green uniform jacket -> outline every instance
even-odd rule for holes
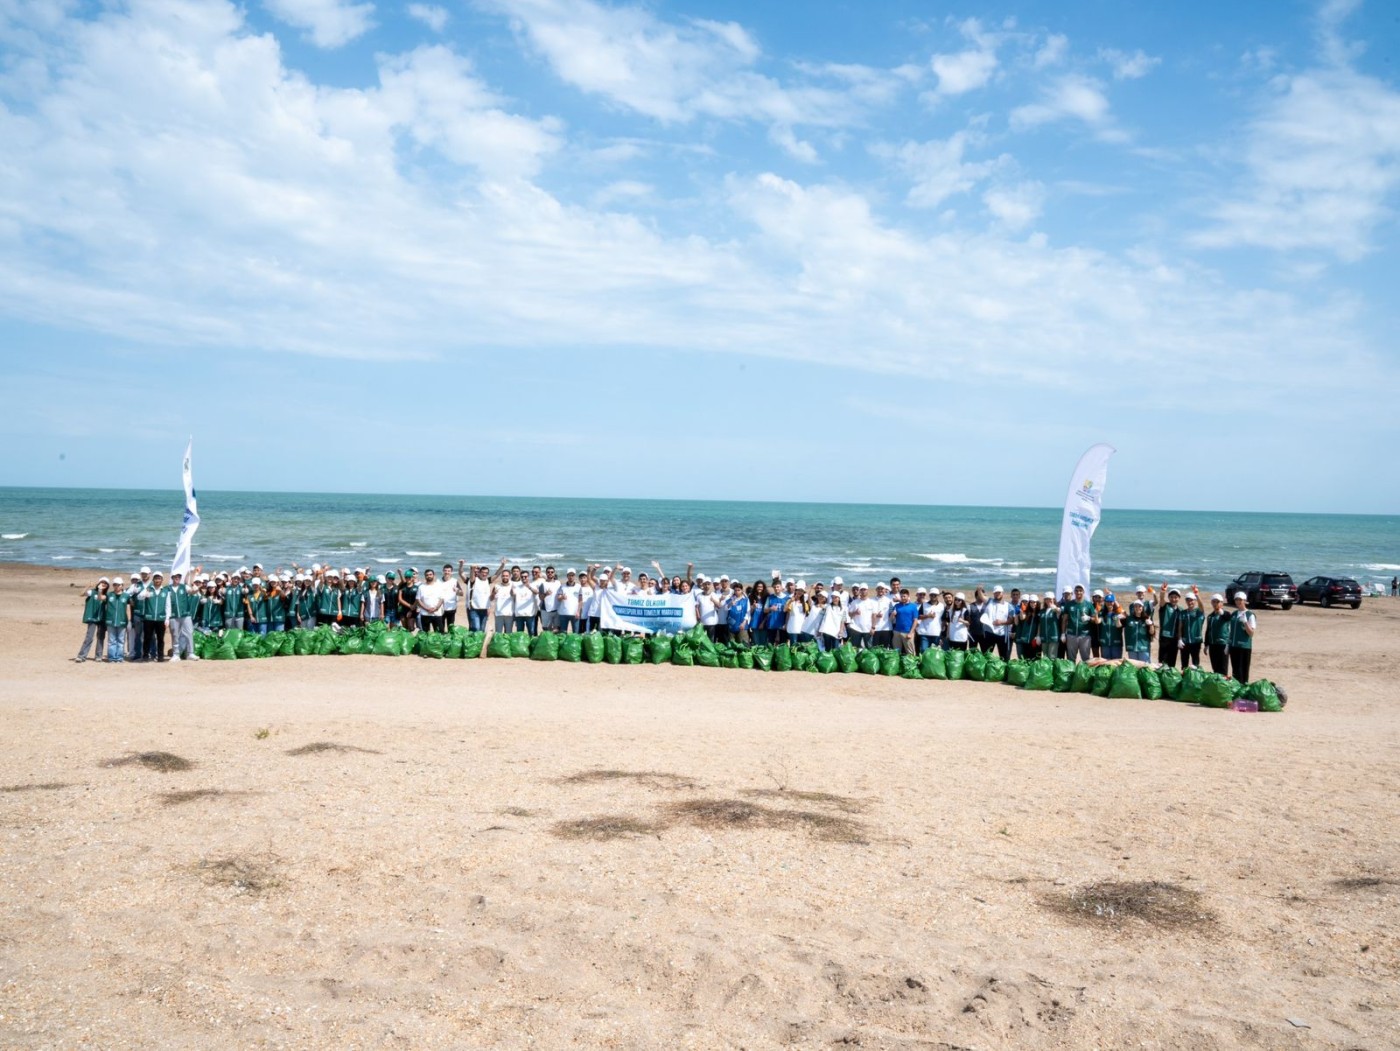
[[[1162,639],[1174,639],[1178,637],[1178,619],[1183,610],[1169,605],[1165,605],[1159,610],[1160,626],[1159,634]]]
[[[106,604],[106,621],[109,627],[116,628],[125,628],[129,623],[131,603],[128,592],[109,592]]]
[[[1228,610],[1224,610],[1219,613],[1212,612],[1206,616],[1205,638],[1208,644],[1228,646],[1231,638],[1233,613]]]
[[[1060,611],[1055,608],[1042,611],[1037,617],[1036,634],[1044,648],[1048,649],[1058,645],[1060,637]]]
[[[1181,611],[1177,620],[1178,638],[1187,645],[1197,644],[1203,642],[1205,615],[1199,608],[1193,610],[1188,608]]]
[[[85,595],[83,618],[83,623],[88,624],[103,623],[106,613],[106,596],[94,588],[88,590]]]
[[[216,596],[200,596],[199,603],[198,622],[201,627],[210,630],[218,630],[224,626],[224,608],[220,599]]]
[[[164,621],[169,616],[168,605],[170,590],[168,586],[162,586],[158,588],[152,586],[142,589],[139,605],[140,614],[143,619],[149,621]]]
[[[1150,638],[1149,629],[1152,622],[1145,617],[1137,618],[1131,616],[1125,621],[1123,630],[1125,649],[1136,652],[1150,649]]]
[[[316,605],[317,614],[333,617],[339,614],[341,591],[337,588],[323,586],[317,594]]]
[[[171,616],[176,618],[193,617],[198,610],[200,599],[199,593],[190,591],[187,585],[173,585],[170,590],[171,606]]]
[[[1246,621],[1253,616],[1246,611],[1244,612],[1236,612],[1231,621],[1231,635],[1230,646],[1234,648],[1247,649],[1252,649],[1252,637],[1245,628]]]
[[[230,584],[225,587],[223,602],[225,622],[229,622],[236,618],[240,618],[244,616],[243,601],[244,589],[239,585]]]
[[[1121,615],[1110,612],[1106,607],[1101,613],[1101,620],[1097,627],[1097,637],[1101,647],[1121,645],[1123,641],[1123,629],[1119,619]]]
[[[1086,600],[1072,600],[1063,606],[1064,630],[1066,635],[1082,636],[1090,633],[1091,621],[1094,612],[1092,603]]]
[[[1036,629],[1036,615],[1027,614],[1018,617],[1014,632],[1015,641],[1023,645],[1028,643],[1034,638]]]

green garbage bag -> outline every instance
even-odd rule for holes
[[[260,637],[255,633],[244,631],[237,641],[236,648],[239,659],[249,659],[262,656],[261,651]]]
[[[1233,681],[1217,674],[1208,674],[1202,685],[1200,703],[1203,707],[1218,709],[1228,708],[1235,695]]]
[[[465,631],[452,630],[445,635],[446,643],[444,650],[444,657],[450,659],[462,659],[465,640]],[[371,636],[368,640],[371,649],[375,644],[375,639]]]
[[[949,650],[944,653],[944,665],[946,672],[946,678],[951,681],[956,681],[962,679],[964,675],[966,652],[962,650]]]
[[[578,663],[582,661],[583,645],[582,636],[575,634],[567,634],[560,637],[558,653],[558,659],[565,662]]]
[[[984,670],[984,682],[1004,682],[1008,663],[996,654],[990,654],[987,658]]]
[[[513,654],[508,633],[496,633],[491,636],[487,649],[487,655],[491,658],[511,658]]]
[[[531,637],[528,632],[522,631],[507,634],[511,652],[512,658],[528,658],[530,654]]]
[[[337,652],[343,655],[358,655],[368,652],[366,641],[362,633],[351,630],[343,633],[338,641]],[[436,655],[441,657],[441,652]]]
[[[638,636],[630,636],[622,638],[622,663],[626,665],[641,665],[645,658],[645,643],[643,638]]]
[[[666,664],[671,662],[674,647],[672,637],[665,635],[650,635],[644,641],[644,649],[647,660],[654,665]],[[689,643],[680,643],[683,647],[689,650]]]
[[[1181,682],[1177,699],[1182,702],[1189,703],[1199,703],[1201,696],[1201,691],[1207,674],[1198,667],[1192,667],[1184,670],[1181,675]]]
[[[301,656],[311,655],[315,653],[315,644],[316,638],[314,630],[305,630],[298,633],[294,643],[294,656]]]
[[[772,670],[773,654],[773,647],[768,645],[761,645],[753,647],[753,651],[754,666],[757,670],[768,671]]]
[[[1146,667],[1139,667],[1137,671],[1140,688],[1144,699],[1158,700],[1162,698],[1163,694],[1159,675],[1154,669]]]
[[[292,629],[294,630],[278,633],[278,647],[273,656],[291,656],[295,655],[295,647],[297,635],[300,634],[300,629]]]
[[[1037,691],[1048,691],[1053,689],[1055,668],[1053,660],[1046,658],[1041,658],[1031,662],[1025,689]]]
[[[893,649],[880,647],[875,650],[880,664],[880,674],[889,677],[898,677],[901,671],[900,652]]]
[[[605,663],[617,665],[623,663],[623,642],[621,636],[613,635],[604,635],[604,657]]]
[[[401,631],[387,631],[378,634],[371,644],[371,653],[378,656],[401,656],[402,650]]]
[[[917,656],[905,653],[899,655],[899,673],[901,678],[910,679],[922,679],[919,660]]]
[[[964,663],[963,677],[972,681],[983,682],[986,656],[981,650],[973,649],[967,651]]]
[[[736,665],[739,669],[752,670],[756,667],[756,661],[753,649],[748,647],[735,650]]]
[[[1277,713],[1282,711],[1283,707],[1281,699],[1274,684],[1268,680],[1255,680],[1247,685],[1242,696],[1258,703],[1260,712]]]
[[[793,669],[793,653],[791,647],[782,643],[773,647],[771,670],[777,672],[789,671]]]
[[[721,666],[720,651],[716,646],[698,648],[694,649],[694,661],[697,666],[714,668]]]
[[[678,640],[672,648],[671,664],[678,666],[692,667],[695,663],[696,650],[689,644],[688,640]]]
[[[859,651],[857,657],[857,668],[860,673],[871,675],[877,675],[880,671],[880,659],[873,649],[868,648]]]
[[[476,659],[481,658],[487,635],[484,631],[468,631],[464,639],[463,654],[463,659]]]
[[[1090,692],[1094,695],[1107,698],[1110,694],[1114,670],[1114,665],[1098,665],[1093,670]]]
[[[558,659],[559,641],[559,636],[552,632],[544,631],[534,638],[530,646],[529,659],[536,661],[554,661]]]
[[[717,652],[718,648],[716,644],[709,636],[701,625],[697,625],[683,634],[696,655],[703,651],[713,651]]]
[[[257,656],[261,658],[274,657],[279,655],[283,637],[283,632],[270,632],[266,635],[258,637],[258,651]]]
[[[1031,662],[1025,659],[1017,658],[1008,662],[1005,678],[1006,683],[1015,687],[1025,687],[1029,678],[1031,669]]]
[[[237,646],[244,633],[239,629],[230,629],[219,641],[217,645],[211,653],[210,658],[216,660],[238,660]]]
[[[436,659],[443,659],[447,654],[450,641],[447,635],[440,633],[420,632],[415,650],[421,657]]]
[[[1179,700],[1182,682],[1181,673],[1170,667],[1161,667],[1158,672],[1164,697],[1171,700]]]
[[[1055,658],[1053,662],[1054,677],[1052,689],[1056,692],[1069,692],[1073,680],[1074,662],[1063,658]]]
[[[1091,692],[1094,676],[1094,669],[1084,662],[1079,662],[1074,665],[1070,687],[1070,692],[1087,693]]]
[[[330,625],[322,625],[313,630],[312,635],[311,653],[318,655],[328,655],[338,652],[338,637]]]
[[[920,669],[922,678],[927,679],[943,680],[947,678],[947,674],[944,651],[935,645],[924,651],[920,659]]]
[[[604,638],[599,632],[589,632],[581,637],[584,660],[588,663],[593,664],[603,663],[605,647]]]
[[[807,643],[793,648],[792,655],[793,671],[814,671],[815,660],[818,652],[814,643]]]
[[[737,669],[739,666],[739,656],[737,651],[731,648],[718,650],[718,656],[720,667],[728,669]]]
[[[829,674],[835,672],[838,666],[836,657],[834,653],[829,651],[819,653],[815,659],[815,667],[818,672],[822,674]]]
[[[844,643],[835,649],[833,656],[836,661],[838,670],[842,673],[853,673],[857,671],[857,651],[848,643]]]
[[[1116,699],[1141,699],[1142,696],[1136,668],[1129,664],[1121,664],[1114,666],[1110,674],[1111,682],[1109,690],[1109,696]]]

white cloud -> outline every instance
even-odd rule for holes
[[[1130,54],[1116,49],[1100,49],[1098,53],[1100,60],[1110,65],[1114,79],[1119,80],[1139,79],[1145,76],[1162,61],[1159,57],[1149,56],[1141,48]]]
[[[449,20],[449,13],[445,8],[435,5],[423,3],[410,3],[406,9],[409,16],[422,23],[437,33],[443,33]]]
[[[1033,59],[1033,68],[1038,70],[1060,64],[1067,54],[1069,42],[1067,36],[1060,34],[1051,34],[1037,51]]]
[[[809,142],[797,139],[791,128],[785,125],[773,125],[770,129],[769,138],[788,155],[801,162],[808,164],[816,164],[819,159],[816,149]]]
[[[264,5],[270,13],[283,22],[306,31],[310,40],[317,46],[323,48],[337,48],[364,34],[372,27],[373,4],[348,2],[344,0],[264,0]]]
[[[1021,106],[1013,110],[1010,116],[1011,127],[1019,130],[1068,119],[1078,120],[1097,129],[1107,129],[1110,123],[1110,105],[1099,81],[1079,74],[1071,74],[1057,78],[1043,90],[1041,101]]]
[[[790,127],[801,125],[838,126],[852,122],[860,111],[859,101],[849,93],[809,84],[787,85],[750,69],[760,56],[760,48],[740,25],[699,20],[686,23],[666,22],[641,6],[604,6],[589,0],[480,0],[483,6],[509,15],[513,24],[565,82],[628,109],[667,123],[684,123],[702,115],[729,120],[753,120]]]
[[[943,97],[962,95],[986,85],[998,68],[997,47],[1000,38],[985,31],[977,19],[969,19],[959,24],[960,33],[975,45],[975,47],[954,53],[935,53],[929,63],[938,78],[935,94]]]
[[[1036,181],[1026,181],[1014,186],[989,189],[983,195],[983,202],[994,219],[1009,231],[1020,231],[1035,221],[1040,215],[1043,208],[1045,193],[1043,185]]]
[[[1357,260],[1369,251],[1372,230],[1392,216],[1391,202],[1400,188],[1400,93],[1383,82],[1345,68],[1325,68],[1274,79],[1270,98],[1246,130],[1242,158],[1244,170],[1241,187],[1208,210],[1214,224],[1193,236],[1193,244],[1209,247],[1257,246],[1282,251],[1311,249],[1327,252],[1345,260]]]
[[[935,208],[952,196],[969,191],[999,168],[1009,163],[1010,158],[1004,155],[995,159],[980,161],[967,161],[967,148],[977,140],[971,132],[964,130],[954,134],[947,139],[905,143],[896,148],[882,147],[875,151],[878,155],[895,160],[913,183],[907,197],[908,204],[922,208]]]

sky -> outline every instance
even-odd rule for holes
[[[1400,6],[1344,0],[1138,5],[1095,0],[940,3],[498,0],[393,5],[363,0],[0,1],[0,375],[6,392],[0,484],[179,488],[179,462],[191,434],[199,488],[1059,506],[1080,453],[1100,440],[1114,445],[1104,503],[1108,507],[1400,513],[1400,237]]]

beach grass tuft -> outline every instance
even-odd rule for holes
[[[661,830],[661,826],[627,815],[606,815],[558,822],[550,829],[556,837],[574,840],[605,841],[654,834]]]
[[[63,782],[43,782],[41,783],[29,783],[0,786],[0,793],[14,793],[32,791],[39,791],[56,790],[71,787],[71,783]]]
[[[596,769],[581,772],[557,779],[556,783],[566,785],[580,785],[606,783],[616,781],[629,781],[651,789],[666,791],[694,790],[703,787],[695,779],[672,773],[656,771],[633,771],[610,769]]]
[[[1136,922],[1164,930],[1201,928],[1215,924],[1215,916],[1203,903],[1199,893],[1170,882],[1156,881],[1099,881],[1073,890],[1046,895],[1040,902],[1055,913],[1078,922],[1104,926],[1122,926]]]
[[[701,798],[676,802],[665,807],[664,812],[669,822],[714,830],[753,828],[806,832],[815,838],[831,842],[866,845],[870,842],[868,831],[863,824],[848,817],[809,810],[770,808],[742,799],[706,799]]]
[[[826,792],[785,789],[752,789],[743,791],[741,795],[751,798],[768,799],[826,807],[848,814],[862,813],[868,810],[870,805],[869,801]]]
[[[114,768],[132,765],[140,765],[148,769],[163,773],[189,771],[196,765],[191,761],[172,753],[161,751],[145,751],[107,760],[100,765],[105,768]]]
[[[219,858],[201,860],[194,868],[195,873],[208,885],[228,888],[245,895],[256,896],[265,894],[282,886],[283,881],[277,870],[274,860],[235,855]]]
[[[325,741],[311,743],[289,750],[285,753],[289,756],[301,756],[328,752],[341,753],[383,754],[380,751],[362,747]]]
[[[513,806],[509,806],[497,809],[497,813],[503,816],[508,816],[520,818],[527,818],[535,816],[536,812],[523,807]]]
[[[1400,881],[1380,876],[1358,876],[1334,880],[1331,884],[1335,889],[1345,891],[1353,891],[1386,888],[1400,884]]]
[[[158,797],[164,806],[174,806],[197,801],[202,799],[246,797],[255,794],[250,792],[218,789],[218,788],[197,789],[159,793]]]

